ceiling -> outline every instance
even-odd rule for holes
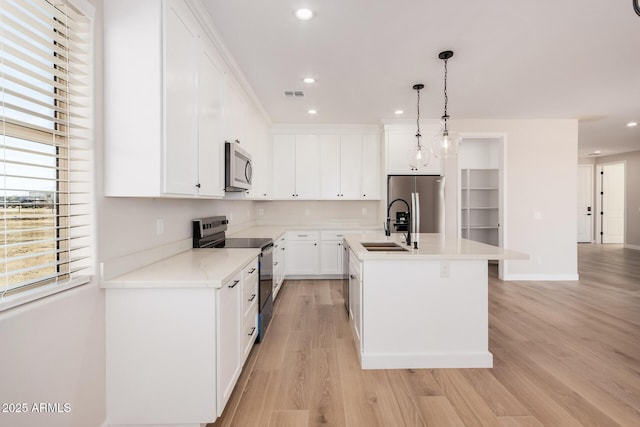
[[[437,58],[440,51],[453,50],[455,55],[448,63],[449,113],[453,119],[464,119],[579,118],[579,157],[599,150],[603,155],[640,150],[640,125],[633,128],[624,126],[629,121],[640,122],[640,18],[634,12],[631,0],[543,0],[524,2],[509,0],[379,0],[203,0],[226,45],[274,123],[376,124],[385,119],[403,118],[416,120],[416,94],[411,85],[424,82],[426,88],[421,91],[421,117],[440,118],[443,110],[443,61]],[[310,21],[297,21],[293,12],[300,7],[310,8],[317,15]],[[304,90],[305,97],[289,98],[284,96],[283,90]],[[317,82],[309,86],[301,81],[306,76],[316,77]],[[404,116],[394,115],[396,109],[404,109]],[[316,116],[306,113],[311,108],[318,110]]]

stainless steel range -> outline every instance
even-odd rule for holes
[[[226,233],[228,221],[226,216],[216,216],[193,220],[193,248],[261,248],[261,253],[259,259],[259,313],[257,342],[262,342],[271,319],[273,310],[273,300],[272,295],[273,283],[273,240],[269,238],[227,238]]]

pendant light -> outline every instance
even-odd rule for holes
[[[420,90],[424,88],[424,84],[414,84],[413,89],[417,91],[417,117],[416,121],[417,125],[416,140],[416,146],[409,151],[409,165],[412,170],[418,170],[419,168],[427,166],[431,158],[431,151],[422,145],[422,136],[420,132]]]
[[[448,99],[447,86],[447,62],[453,55],[453,51],[444,51],[439,54],[439,58],[444,61],[444,113],[441,119],[441,129],[439,133],[434,136],[433,149],[434,156],[437,157],[447,158],[456,156],[458,151],[458,147],[460,139],[457,133],[449,131],[448,122],[449,116],[447,112]]]

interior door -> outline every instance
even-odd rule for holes
[[[577,190],[577,242],[582,243],[589,243],[593,240],[592,236],[593,230],[593,210],[593,165],[578,165]]]
[[[601,229],[602,243],[624,243],[624,204],[625,184],[624,176],[625,172],[623,163],[615,163],[617,164],[603,165],[601,168],[601,187],[602,191],[601,196]]]

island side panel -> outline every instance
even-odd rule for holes
[[[362,338],[362,368],[367,369],[492,367],[492,356],[488,349],[488,280],[487,261],[435,261],[403,260],[375,261],[364,260],[363,265],[362,307],[363,313]]]
[[[106,337],[107,409],[110,424],[118,425],[149,424],[176,424],[213,422],[216,418],[216,288],[195,288],[181,289],[115,288],[106,290]]]

